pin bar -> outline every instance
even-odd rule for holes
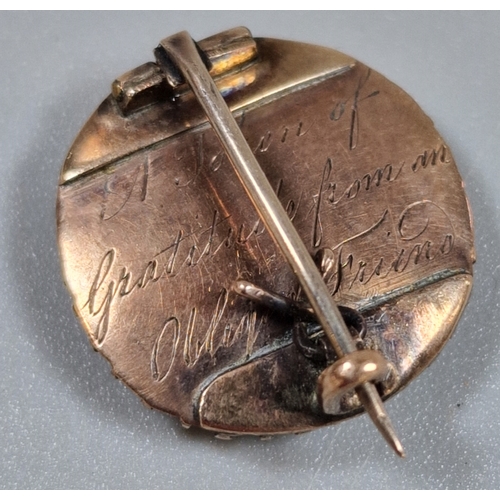
[[[187,81],[204,110],[243,186],[264,224],[292,268],[300,283],[323,329],[339,358],[356,350],[355,344],[313,260],[282,206],[246,141],[243,135],[205,66],[198,52],[196,45],[187,32],[182,32],[159,42],[161,46],[170,60],[177,68]],[[403,448],[396,434],[377,391],[373,383],[364,383],[356,389],[359,398],[375,425],[395,452],[401,457],[405,456]]]

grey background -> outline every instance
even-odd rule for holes
[[[500,484],[500,459],[499,251],[500,65],[500,17],[498,13],[230,12],[78,13],[1,13],[0,18],[0,357],[0,487],[9,488],[499,488]],[[299,436],[282,436],[267,442],[248,437],[225,443],[202,431],[185,431],[174,418],[146,409],[137,397],[111,376],[107,362],[94,353],[72,312],[70,300],[61,280],[55,238],[55,202],[58,173],[67,152],[80,127],[109,91],[110,82],[120,74],[152,58],[151,51],[161,38],[187,28],[197,40],[239,24],[249,27],[255,35],[298,40],[332,47],[358,58],[404,88],[432,118],[452,150],[465,181],[475,218],[478,260],[472,299],[453,338],[433,365],[387,406],[403,440],[409,457],[403,461],[391,453],[365,416],[335,426]]]

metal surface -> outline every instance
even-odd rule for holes
[[[359,386],[360,382],[364,383],[371,382],[369,383],[382,382],[389,378],[391,368],[386,360],[378,351],[370,350],[357,350],[343,357],[331,365],[323,371],[318,380],[318,396],[324,412],[330,414],[336,414],[341,412],[342,398],[346,393],[352,392]]]
[[[167,58],[167,66],[163,65],[164,70],[168,70],[168,64],[174,64],[184,76],[205,112],[246,193],[250,199],[265,227],[292,269],[314,312],[317,320],[323,326],[323,331],[339,357],[356,351],[357,347],[320,273],[307,249],[261,168],[205,66],[194,43],[186,31],[163,40],[160,44]],[[371,380],[361,379],[353,385],[368,414],[389,444],[400,456],[404,456],[403,448],[394,430],[377,391]]]
[[[200,42],[199,49],[204,55],[204,59],[210,66],[210,75],[217,80],[218,86],[223,94],[229,94],[236,89],[240,89],[253,81],[252,72],[248,70],[248,66],[255,61],[257,55],[256,44],[249,31],[245,28],[236,28],[226,32],[221,36],[213,36]],[[150,62],[124,74],[112,83],[112,95],[125,115],[144,107],[167,100],[174,90],[178,93],[186,92],[188,89],[182,77],[174,66],[161,67],[157,64]],[[242,78],[239,70],[246,67],[246,76]]]
[[[173,101],[160,102],[124,116],[112,96],[104,102],[78,136],[62,171],[58,202],[59,240],[65,279],[93,346],[111,361],[115,374],[152,406],[179,416],[185,422],[209,429],[260,434],[304,431],[359,413],[359,401],[354,396],[339,415],[325,415],[316,397],[316,381],[327,365],[310,362],[292,342],[293,320],[248,302],[233,292],[234,282],[244,279],[292,299],[303,299],[297,279],[276,249],[231,170],[193,95],[185,91]],[[394,367],[398,383],[383,392],[384,398],[398,391],[432,361],[454,329],[470,292],[474,256],[472,232],[465,194],[450,151],[422,111],[404,92],[367,67],[333,51],[290,42],[257,39],[258,62],[240,70],[247,85],[231,94],[227,100],[261,166],[311,255],[321,256],[321,272],[334,300],[363,313],[367,326],[365,347],[379,350]]]

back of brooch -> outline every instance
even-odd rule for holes
[[[461,179],[450,151],[429,119],[406,93],[377,73],[349,57],[330,49],[274,39],[255,39],[242,27],[193,44],[185,33],[163,40],[156,51],[156,62],[144,64],[113,82],[112,94],[97,109],[75,140],[62,170],[58,196],[59,243],[66,284],[92,345],[110,361],[113,371],[149,405],[179,417],[186,424],[231,434],[268,434],[306,431],[356,415],[365,407],[386,437],[401,455],[380,401],[394,394],[431,363],[453,331],[470,294],[474,253],[471,220]],[[216,87],[196,80],[207,68],[242,131],[253,160],[237,157],[243,148],[224,121],[211,117]],[[251,187],[235,163],[256,160],[265,175]]]

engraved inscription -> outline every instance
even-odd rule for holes
[[[382,216],[373,226],[341,243],[332,248],[326,247],[321,248],[322,256],[322,270],[324,278],[332,294],[336,295],[343,286],[350,290],[355,284],[367,285],[374,279],[384,280],[392,274],[401,274],[412,267],[422,266],[439,258],[450,254],[454,246],[455,232],[449,216],[440,206],[428,199],[410,204],[404,208],[397,218],[397,230],[395,235],[388,228],[389,210],[385,211]],[[360,257],[356,248],[350,244],[356,241],[359,245],[360,240],[376,231],[385,236],[386,241],[381,250],[382,256],[373,251],[370,260],[364,256]],[[428,236],[432,225],[438,226],[443,229],[436,237]],[[387,251],[390,247],[394,248],[392,255]]]
[[[332,247],[323,245],[324,217],[330,221],[339,207],[354,201],[362,194],[369,196],[377,190],[395,186],[409,176],[418,175],[425,169],[443,166],[451,162],[446,145],[440,144],[434,148],[426,150],[409,162],[403,161],[396,165],[388,163],[381,167],[376,167],[351,181],[335,182],[335,163],[329,157],[322,168],[316,192],[313,196],[310,211],[312,219],[311,246],[321,251],[325,265],[323,273],[333,295],[337,294],[342,289],[349,290],[356,286],[368,286],[374,280],[382,281],[389,278],[391,274],[400,274],[450,254],[455,243],[456,233],[451,220],[446,212],[440,205],[429,199],[420,200],[410,203],[403,207],[400,213],[394,214],[392,207],[388,206],[378,215],[374,214],[373,223],[354,235]],[[378,242],[374,248],[370,247],[372,241]],[[364,217],[371,217],[367,212]]]
[[[188,367],[193,366],[205,352],[212,356],[214,355],[219,346],[215,345],[215,335],[222,317],[226,309],[228,301],[228,292],[224,287],[219,294],[215,308],[211,316],[210,322],[205,334],[202,338],[201,342],[195,339],[193,333],[196,329],[195,316],[193,316],[190,328],[191,335],[187,336],[184,348],[184,358]]]
[[[84,305],[88,306],[88,310],[91,316],[99,316],[98,324],[96,330],[92,333],[97,346],[101,346],[105,339],[108,330],[111,307],[115,292],[115,281],[105,282],[114,262],[115,256],[115,250],[109,250],[104,256],[99,266],[89,291],[88,302]],[[104,288],[104,293],[101,292]]]
[[[306,299],[296,276],[266,230],[201,109],[188,95],[174,103],[166,101],[137,113],[137,128],[106,102],[91,119],[68,158],[59,192],[58,207],[59,240],[65,278],[92,345],[110,361],[114,373],[152,406],[174,414],[189,424],[249,432],[285,432],[310,429],[338,418],[319,413],[315,399],[318,365],[298,355],[293,344],[293,317],[285,317],[235,294],[234,280],[244,280],[299,302]],[[461,181],[451,154],[429,120],[403,91],[357,61],[332,76],[329,61],[322,71],[317,54],[304,66],[307,78],[290,80],[294,87],[280,86],[276,94],[261,90],[274,87],[274,76],[231,96],[230,104],[248,142],[285,211],[311,254],[336,302],[368,315],[366,340],[393,362],[402,387],[432,358],[450,332],[469,293],[473,238]],[[271,48],[271,63],[288,47],[259,42],[259,66]],[[89,176],[78,173],[90,164]]]
[[[149,177],[150,161],[149,156],[140,167],[138,167],[131,183],[126,179],[120,179],[124,186],[120,186],[115,190],[110,185],[111,178],[107,179],[104,185],[104,196],[101,208],[100,216],[101,220],[106,221],[111,220],[119,214],[129,201],[134,194],[136,195],[141,202],[145,201],[147,194]]]
[[[329,273],[328,281],[334,294],[340,290],[342,284],[350,289],[356,284],[365,286],[376,278],[383,280],[393,273],[401,273],[413,266],[423,265],[451,252],[455,238],[455,232],[445,211],[431,200],[423,200],[407,205],[400,214],[391,214],[387,206],[364,229],[330,249],[323,244],[323,218],[328,211],[355,200],[363,192],[367,194],[401,181],[407,175],[417,175],[425,169],[450,163],[447,147],[442,144],[418,155],[413,161],[367,169],[367,173],[343,185],[333,180],[335,165],[329,157],[322,168],[318,187],[309,212],[312,223],[312,247],[330,252],[335,271]],[[109,328],[110,312],[116,301],[164,278],[174,278],[185,269],[195,267],[218,254],[221,249],[248,243],[251,238],[258,238],[265,230],[258,216],[247,229],[244,222],[235,228],[230,222],[230,215],[222,218],[218,211],[214,210],[211,225],[187,234],[180,228],[170,242],[134,273],[129,268],[116,266],[116,251],[112,248],[105,253],[98,267],[89,290],[87,305],[89,314],[98,320],[93,335],[96,344],[99,348],[105,340]],[[108,214],[103,220],[115,217],[135,190],[142,201],[147,197],[149,162],[145,162],[136,172],[125,191],[125,195],[117,210]],[[213,353],[212,341],[214,332],[218,325],[215,312],[214,323],[205,340],[199,346],[189,341],[183,352],[188,366],[197,360],[202,352]],[[383,256],[370,255],[370,259],[358,255],[360,249],[351,249],[351,243],[373,235],[385,241]],[[290,199],[282,201],[292,222],[301,208],[301,194],[298,200]],[[440,217],[440,221],[443,232],[440,240],[425,237],[436,216]],[[196,321],[196,309],[187,320],[186,338],[192,338]],[[281,197],[284,181],[280,178],[274,191]],[[388,219],[397,218],[397,227],[393,228]],[[394,256],[387,256],[387,248],[394,248]],[[170,332],[174,326],[169,323],[166,327]],[[247,332],[253,331],[248,325]]]
[[[86,307],[90,316],[97,319],[92,336],[98,348],[102,346],[109,331],[111,312],[117,302],[164,279],[174,279],[185,269],[197,266],[206,259],[213,257],[224,247],[229,248],[240,243],[239,239],[228,223],[229,216],[222,220],[215,210],[211,225],[185,236],[180,229],[170,244],[155,255],[136,272],[117,263],[117,252],[114,248],[106,251],[98,266],[90,287]],[[215,340],[228,305],[228,290],[222,288],[211,316],[206,332],[200,336],[200,326],[204,318],[199,318],[197,307],[192,307],[187,318],[179,318],[171,315],[159,333],[154,346],[151,363],[153,377],[159,380],[167,376],[169,371],[164,361],[160,364],[158,354],[167,350],[172,351],[172,358],[177,351],[178,339],[183,338],[180,348],[186,367],[192,367],[205,352],[212,357],[221,345],[230,346],[242,335],[247,335],[247,349],[250,353],[256,338],[255,316],[244,317],[239,325],[226,325],[222,339],[218,344]],[[222,224],[228,228],[219,233],[215,229]]]
[[[378,95],[380,91],[374,90],[365,96],[361,96],[361,92],[370,78],[371,70],[368,70],[358,81],[354,94],[348,98],[337,102],[331,111],[329,116],[331,121],[339,121],[344,116],[345,112],[349,109],[348,105],[350,102],[349,131],[348,144],[349,150],[353,150],[357,147],[359,139],[360,121],[360,113],[359,106],[362,101]]]
[[[224,238],[215,238],[215,228],[222,224],[227,224],[228,217],[219,220],[219,215],[216,210],[213,216],[212,223],[209,227],[184,235],[182,231],[178,232],[169,245],[164,248],[145,264],[136,276],[126,267],[116,267],[116,249],[110,249],[104,255],[99,264],[90,288],[87,302],[83,307],[88,307],[88,311],[92,317],[98,317],[97,327],[93,334],[97,346],[101,346],[104,341],[108,331],[111,308],[117,300],[130,295],[137,290],[144,289],[149,283],[153,284],[166,277],[174,277],[185,268],[197,266],[205,259],[215,255],[223,246],[230,247],[237,243],[230,226]]]
[[[180,326],[177,317],[170,317],[165,323],[161,332],[157,338],[154,344],[151,356],[151,373],[154,380],[161,382],[169,376],[176,354],[180,336],[179,331]],[[170,353],[164,366],[162,367],[160,363],[160,353],[167,349]]]
[[[401,163],[398,167],[391,164],[387,164],[383,167],[376,168],[373,172],[367,173],[360,178],[356,179],[350,183],[347,187],[339,189],[338,183],[329,183],[327,197],[329,204],[336,206],[343,201],[352,200],[357,197],[361,190],[368,192],[385,184],[389,184],[395,181],[399,176],[405,164]],[[332,161],[330,158],[326,161],[329,165],[328,176],[332,168]],[[324,182],[321,183],[323,188]]]
[[[321,194],[328,202],[333,207],[352,201],[362,192],[370,192],[378,188],[390,185],[396,181],[402,181],[406,176],[417,173],[422,169],[429,167],[438,167],[450,163],[450,160],[447,148],[443,143],[435,148],[427,150],[420,154],[409,164],[402,162],[398,165],[394,165],[389,163],[381,167],[377,167],[361,176],[343,185],[330,180],[333,169],[334,161],[329,157],[323,169],[320,185]]]
[[[243,314],[237,325],[226,323],[223,331],[223,335],[217,338],[216,333],[228,304],[228,291],[223,288],[219,294],[216,305],[212,313],[209,325],[199,341],[194,332],[200,329],[197,308],[192,308],[186,321],[173,316],[166,321],[163,328],[156,339],[151,354],[151,377],[158,382],[163,382],[168,376],[177,358],[189,369],[193,368],[200,359],[206,354],[213,358],[220,348],[229,348],[235,345],[239,339],[245,338],[246,342],[241,355],[247,357],[251,355],[263,321],[265,321],[265,316],[261,316],[259,320],[256,311],[250,310]]]
[[[206,352],[212,358],[221,346],[230,347],[235,341],[238,335],[233,335],[228,343],[227,338],[223,338],[217,343],[215,335],[227,306],[228,300],[228,292],[224,287],[220,292],[208,327],[200,340],[194,333],[199,330],[197,308],[193,307],[190,312],[186,322],[173,315],[166,321],[163,328],[155,340],[151,354],[151,376],[156,381],[161,382],[167,378],[177,356],[182,354],[181,358],[186,368],[192,368]]]

